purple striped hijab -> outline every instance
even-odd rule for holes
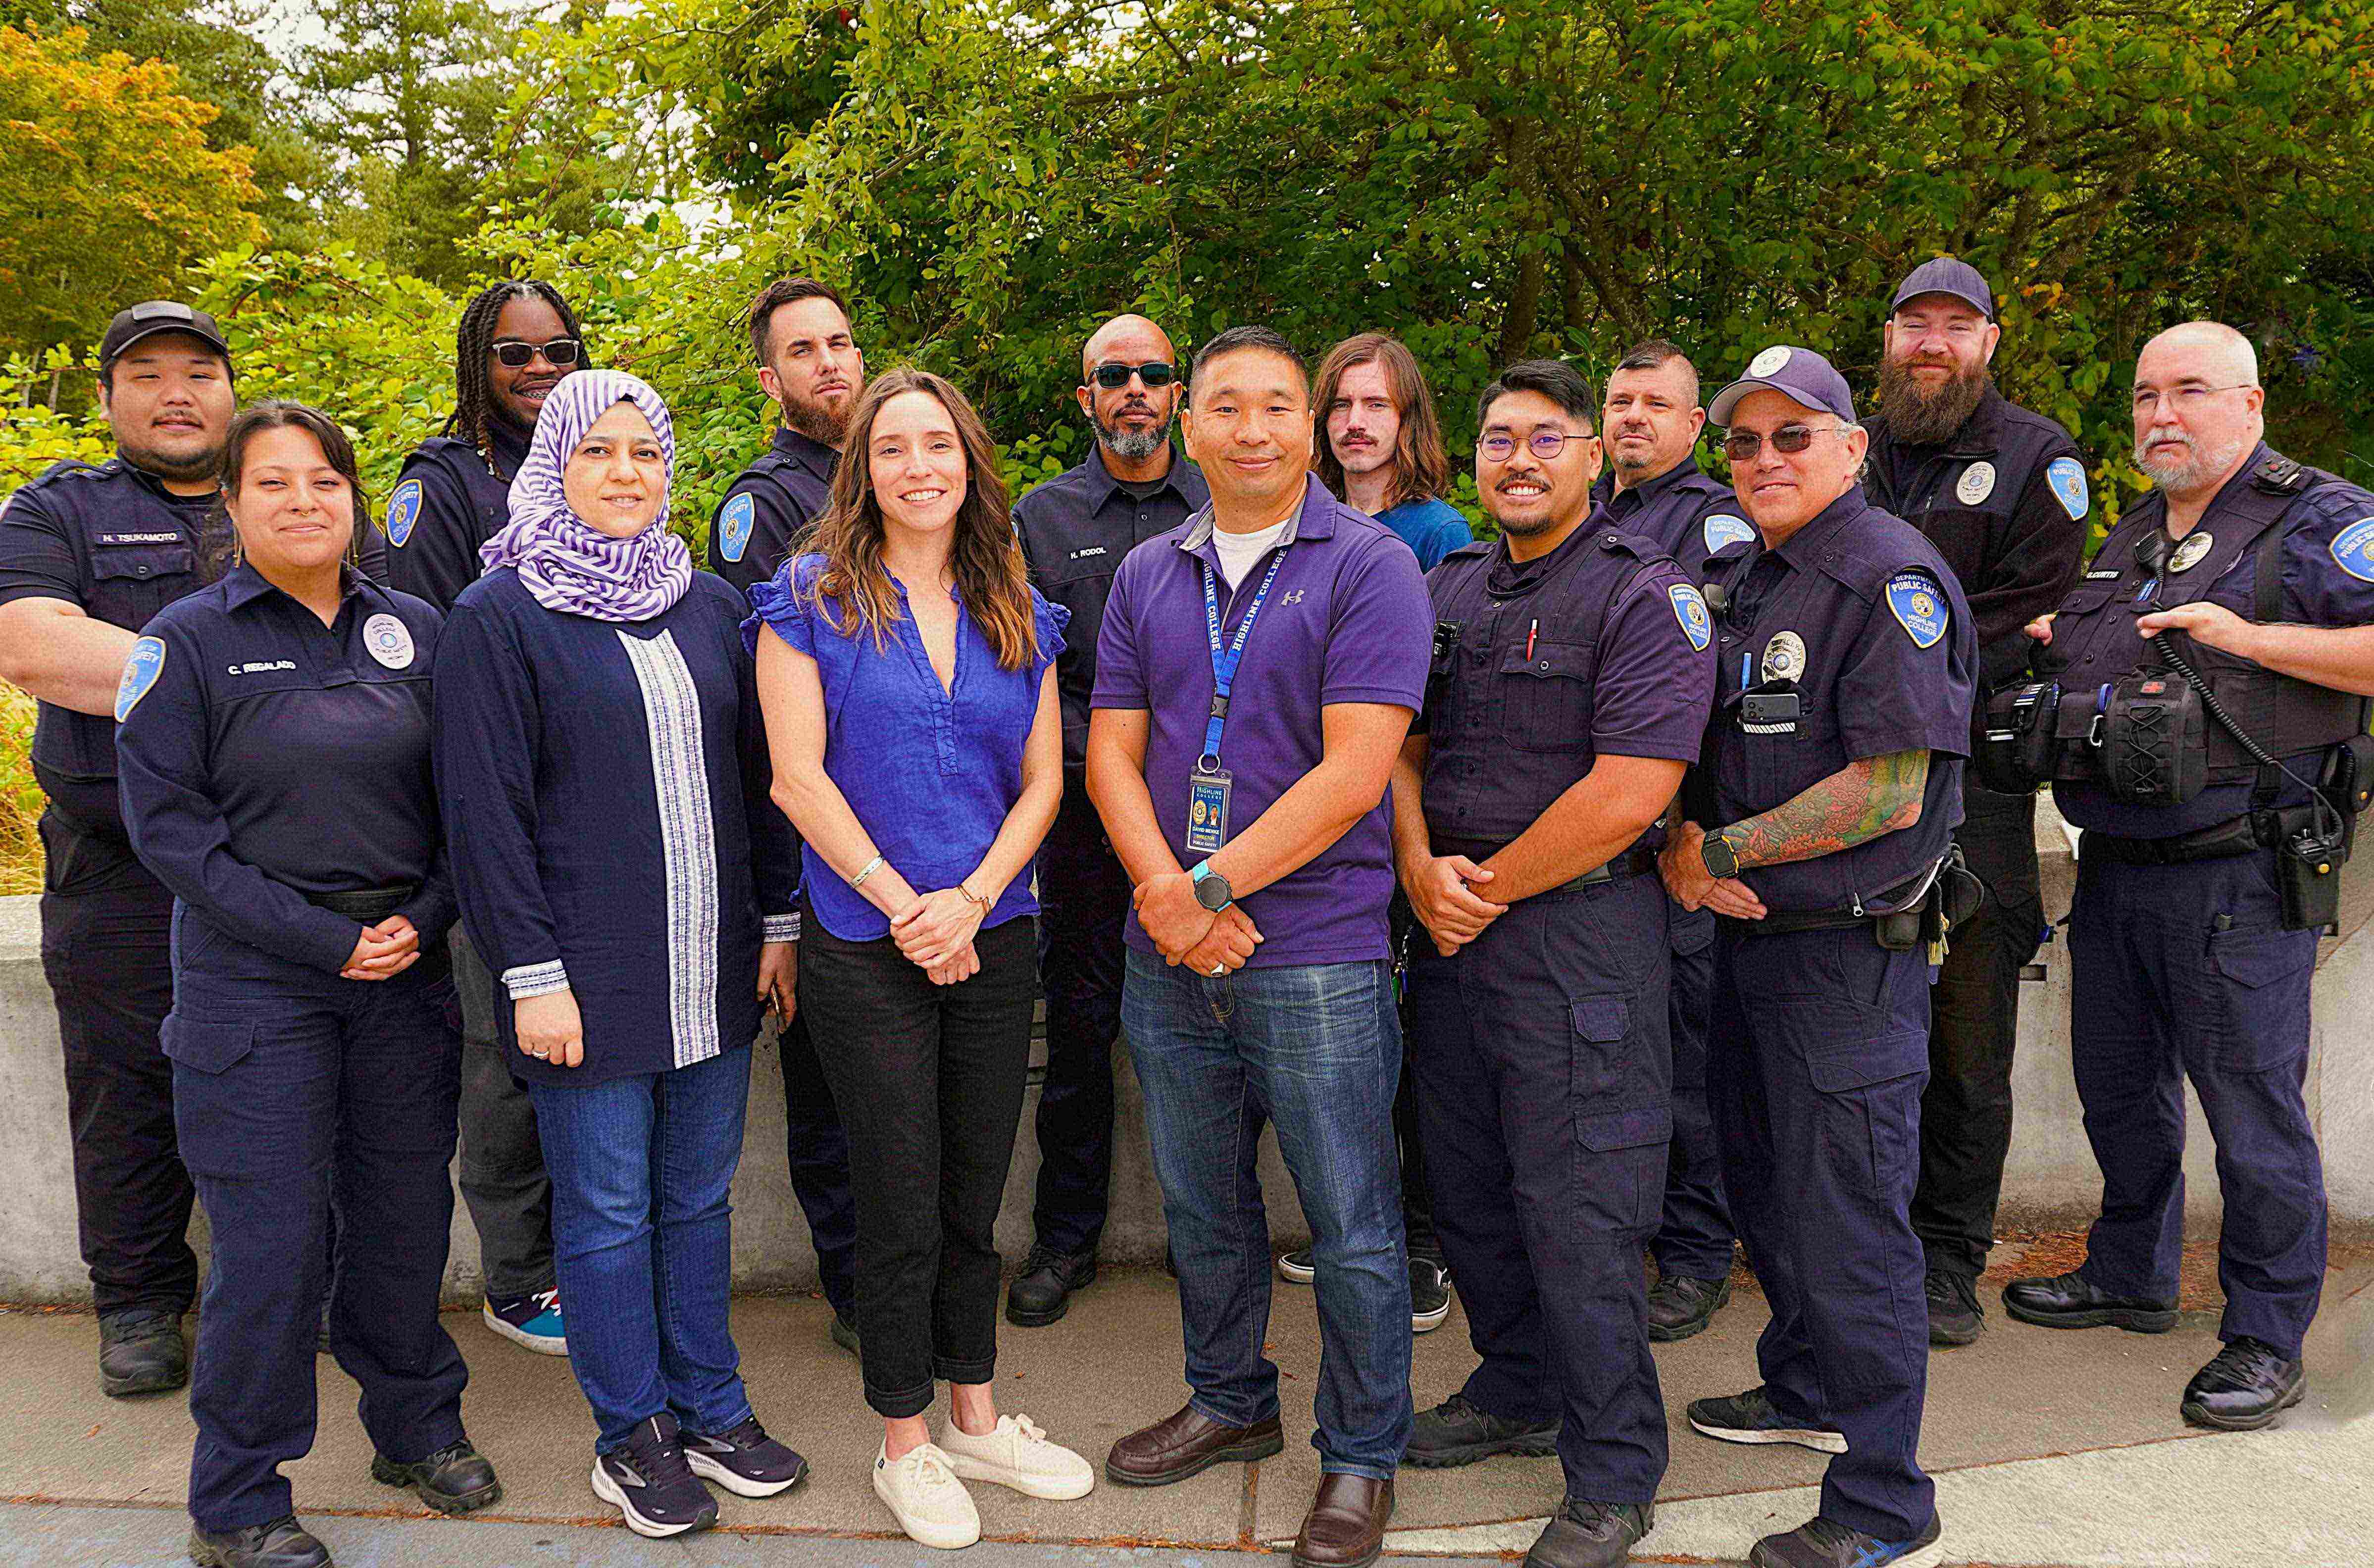
[[[542,407],[528,451],[509,489],[509,524],[480,548],[486,570],[511,566],[537,602],[548,609],[608,621],[641,621],[664,613],[688,590],[694,569],[688,547],[668,531],[665,497],[653,522],[631,538],[615,538],[586,525],[569,507],[561,479],[566,464],[593,425],[618,402],[632,402],[650,420],[672,478],[676,450],[669,411],[653,387],[631,374],[613,370],[586,370],[561,379]]]

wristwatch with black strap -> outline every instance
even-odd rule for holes
[[[1718,880],[1733,878],[1738,876],[1741,867],[1734,851],[1721,831],[1704,834],[1701,843],[1702,862],[1709,875]]]

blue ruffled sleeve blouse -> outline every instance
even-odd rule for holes
[[[743,624],[744,643],[754,653],[763,627],[817,662],[828,719],[824,768],[889,864],[919,892],[952,887],[980,865],[1022,791],[1022,761],[1046,671],[1062,651],[1068,611],[1030,592],[1038,644],[1035,657],[1019,669],[1005,669],[958,595],[954,681],[943,690],[899,584],[899,618],[878,644],[850,615],[819,616],[808,588],[823,567],[822,556],[797,556],[748,592],[754,613]],[[816,918],[837,938],[861,942],[888,936],[888,918],[833,870],[812,846],[803,846],[804,891]],[[1013,880],[983,920],[984,927],[1039,912],[1032,886],[1035,864]]]

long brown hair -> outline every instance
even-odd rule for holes
[[[1442,497],[1450,485],[1450,466],[1436,407],[1415,356],[1402,342],[1387,334],[1363,333],[1338,343],[1325,357],[1316,375],[1312,404],[1315,430],[1315,469],[1322,484],[1340,498],[1344,494],[1345,472],[1326,436],[1329,413],[1343,375],[1357,365],[1381,363],[1399,417],[1391,505]]]
[[[818,611],[845,636],[865,630],[879,646],[900,615],[897,591],[883,562],[885,525],[869,472],[871,427],[888,400],[905,393],[921,391],[948,410],[965,452],[967,490],[954,523],[950,565],[958,592],[1003,668],[1020,669],[1039,655],[1038,634],[1026,570],[992,439],[973,405],[950,383],[934,372],[899,366],[869,382],[852,414],[828,507],[817,520],[807,547],[825,560],[809,590]],[[851,614],[846,625],[835,610]]]
[[[288,428],[304,430],[314,438],[330,467],[347,482],[353,527],[344,558],[348,565],[360,567],[366,530],[375,527],[353,446],[338,421],[309,406],[287,400],[265,400],[241,408],[229,424],[222,454],[206,568],[210,575],[218,576],[241,556],[229,509],[243,480],[247,447],[256,436],[272,430]]]

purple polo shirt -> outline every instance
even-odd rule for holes
[[[1323,757],[1322,709],[1331,703],[1381,703],[1420,709],[1429,661],[1432,609],[1416,559],[1391,529],[1334,500],[1314,477],[1286,535],[1286,558],[1245,648],[1234,685],[1221,751],[1221,766],[1231,775],[1230,830],[1240,835]],[[1151,719],[1145,773],[1158,819],[1182,867],[1201,859],[1185,849],[1189,778],[1203,744],[1214,686],[1201,562],[1219,571],[1209,508],[1134,548],[1116,574],[1099,637],[1092,708],[1146,709]],[[1337,842],[1294,873],[1241,901],[1265,939],[1250,964],[1274,966],[1386,960],[1390,951],[1386,913],[1393,890],[1389,803],[1383,794]],[[1263,560],[1229,594],[1223,577],[1223,642],[1231,640],[1267,569]],[[1143,952],[1157,949],[1134,918],[1125,924],[1126,943]]]

